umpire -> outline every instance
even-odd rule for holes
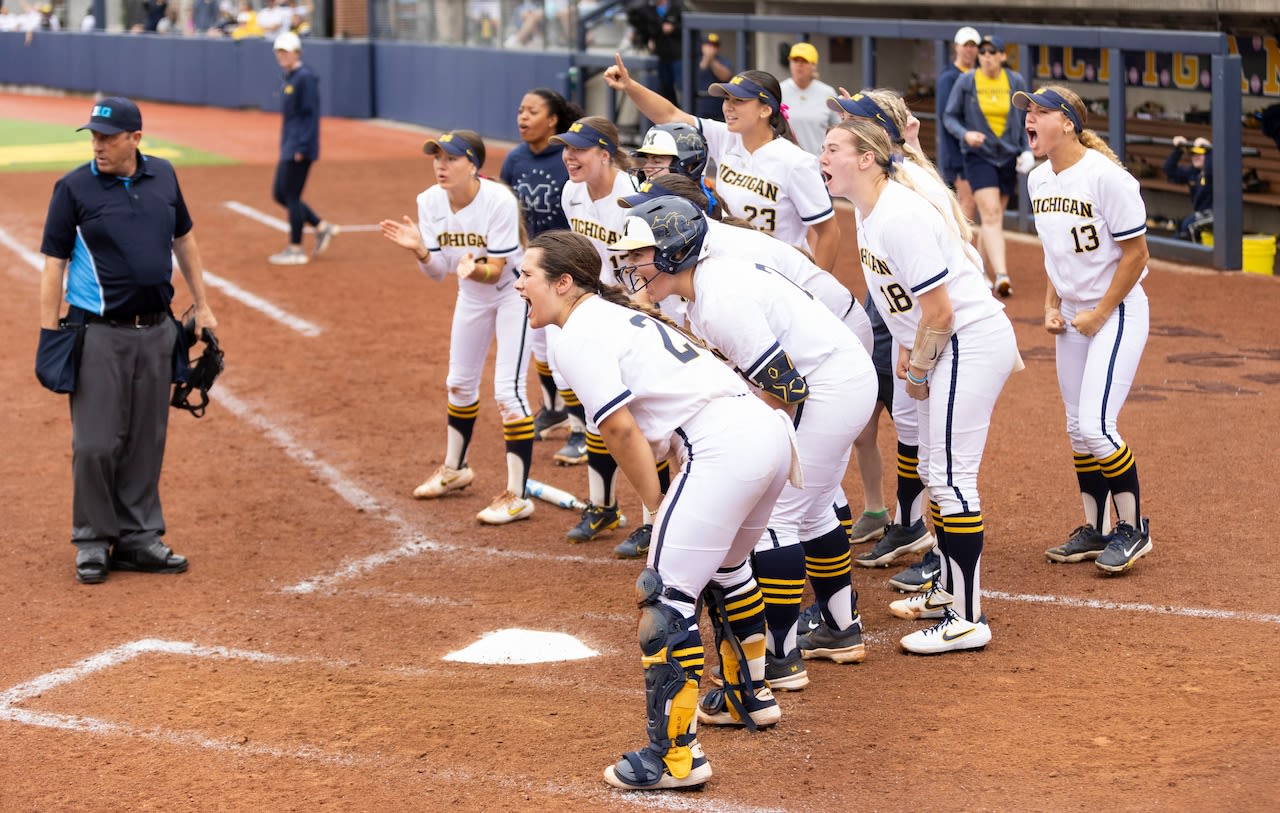
[[[108,97],[95,104],[85,129],[92,131],[93,160],[69,172],[54,185],[40,250],[45,256],[40,296],[41,327],[57,330],[65,285],[68,325],[84,325],[77,379],[70,397],[73,456],[73,542],[76,546],[76,579],[85,584],[104,582],[110,569],[156,573],[182,573],[189,564],[160,540],[165,531],[158,489],[166,438],[170,393],[177,357],[188,352],[169,308],[174,294],[172,259],[175,255],[195,305],[196,335],[217,325],[206,299],[200,257],[190,217],[171,163],[139,152],[143,124],[138,107],[127,98]]]

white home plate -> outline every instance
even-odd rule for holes
[[[444,660],[482,664],[525,664],[586,659],[599,654],[568,634],[516,629],[505,629],[486,634],[470,646],[444,656]]]

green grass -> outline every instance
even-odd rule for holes
[[[19,172],[49,170],[68,170],[91,159],[90,135],[62,125],[55,125],[12,119],[0,119],[0,172]],[[150,139],[144,134],[141,146],[143,152],[167,159],[180,166],[235,164],[234,159],[168,142]]]

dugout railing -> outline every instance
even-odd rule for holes
[[[753,39],[759,34],[785,34],[804,41],[814,36],[851,38],[859,42],[854,79],[857,87],[877,87],[877,43],[881,40],[932,40],[935,44],[936,69],[939,74],[950,61],[950,43],[955,32],[961,25],[975,25],[985,34],[999,35],[1019,51],[1018,65],[1032,65],[1032,46],[1065,46],[1106,50],[1112,65],[1123,65],[1123,52],[1178,52],[1209,55],[1211,78],[1211,141],[1219,147],[1212,152],[1212,168],[1215,179],[1241,178],[1242,151],[1223,147],[1242,143],[1241,58],[1230,53],[1228,36],[1220,32],[1165,32],[1143,29],[1016,25],[976,21],[921,21],[819,16],[768,16],[690,13],[684,16],[682,98],[693,98],[693,64],[690,56],[697,53],[700,31],[719,32],[727,46],[734,47],[734,65],[760,65],[765,60],[754,55]],[[1242,269],[1243,195],[1240,183],[1215,182],[1214,209],[1215,239],[1211,247],[1149,233],[1147,241],[1154,256],[1231,270]],[[1126,96],[1125,71],[1112,70],[1106,86],[1109,114],[1106,129],[1099,131],[1123,162],[1126,156]],[[1006,225],[1025,232],[1035,231],[1022,175],[1018,210],[1007,214]],[[1033,88],[1038,84],[1034,77],[1026,77]]]

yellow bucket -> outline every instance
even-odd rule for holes
[[[1245,234],[1242,238],[1242,264],[1244,272],[1266,275],[1272,275],[1274,271],[1276,248],[1276,235],[1262,234]],[[1209,232],[1202,232],[1200,236],[1203,244],[1209,246],[1213,246],[1213,235]]]

